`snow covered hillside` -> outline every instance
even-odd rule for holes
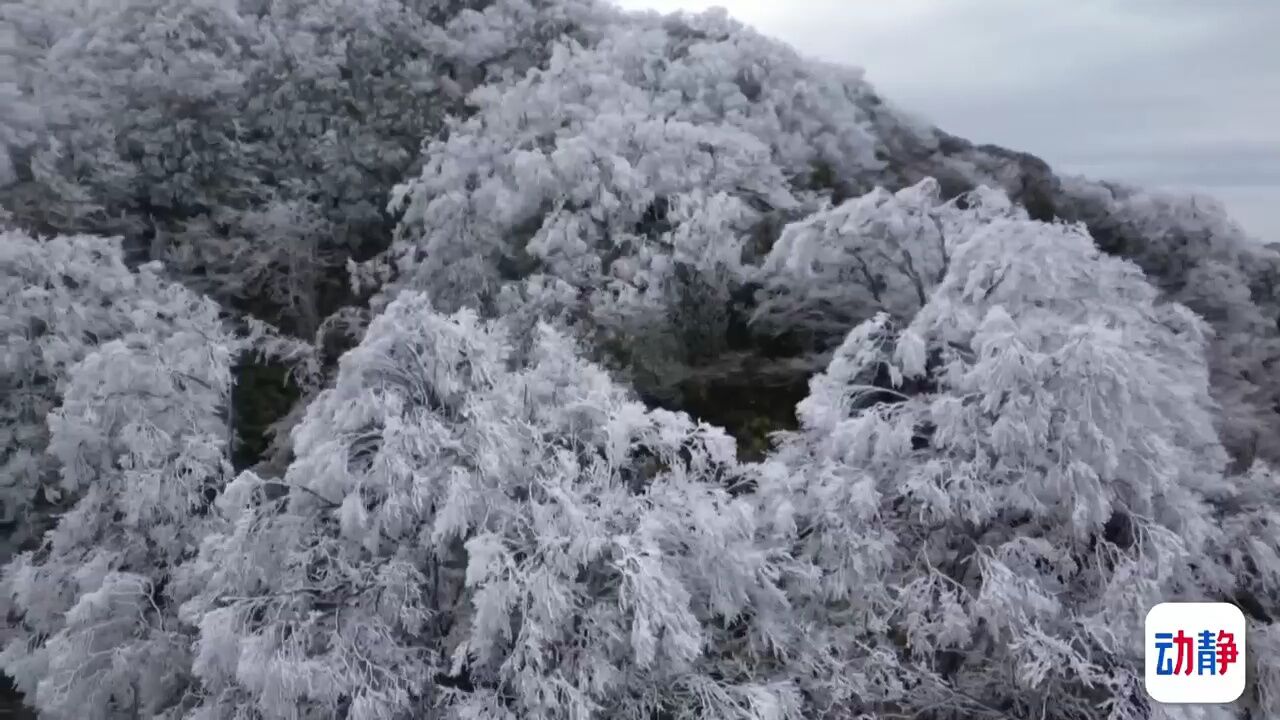
[[[1251,238],[1211,201],[1059,175],[1035,156],[964,141],[898,110],[855,69],[815,63],[723,15],[627,14],[600,0],[11,0],[0,6],[0,502],[4,523],[0,601],[7,613],[0,667],[39,717],[72,720],[678,719],[1035,718],[1109,720],[1280,717],[1280,671],[1260,660],[1280,651],[1280,353],[1280,252]],[[1249,616],[1250,687],[1235,705],[1186,709],[1149,703],[1143,690],[1143,618],[1152,604],[1178,599],[1235,601]]]

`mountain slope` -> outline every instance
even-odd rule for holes
[[[1280,253],[1249,238],[1213,203],[1059,175],[1034,156],[960,140],[892,107],[857,70],[813,62],[723,15],[628,14],[593,0],[23,0],[0,7],[5,65],[0,140],[13,171],[0,192],[3,285],[11,289],[0,359],[4,485],[21,509],[59,489],[58,505],[14,517],[21,546],[0,581],[8,622],[0,664],[45,718],[675,718],[1046,717],[1085,720],[1173,717],[1141,694],[1141,617],[1154,601],[1229,598],[1249,610],[1253,652],[1280,650],[1272,588],[1280,575],[1274,439],[1280,428]],[[1250,693],[1211,717],[1254,718],[1279,714],[1280,679],[1256,667]],[[253,383],[283,374],[292,369],[290,391],[264,393]],[[65,312],[40,314],[48,296]]]

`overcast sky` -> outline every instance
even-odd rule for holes
[[[620,0],[625,8],[702,10],[719,4],[735,17],[813,57],[860,66],[888,99],[956,135],[1036,153],[1060,170],[1154,186],[1195,189],[1219,197],[1246,228],[1266,240],[1280,241],[1280,0]]]

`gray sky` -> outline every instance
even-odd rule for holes
[[[720,4],[737,18],[811,56],[866,68],[868,79],[892,102],[957,135],[1035,153],[1063,171],[1154,186],[1199,190],[1222,200],[1241,224],[1265,240],[1280,241],[1280,0],[619,0],[625,8],[700,10]]]

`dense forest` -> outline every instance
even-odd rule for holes
[[[715,11],[699,15],[628,14],[601,0],[3,0],[0,10],[0,601],[7,616],[0,660],[15,702],[50,720],[464,720],[1247,719],[1280,718],[1280,606],[1280,335],[1280,249],[1248,235],[1214,201],[1058,174],[1035,156],[961,140],[892,106],[856,69],[817,63]],[[1143,692],[1143,617],[1154,603],[1180,599],[1236,602],[1249,616],[1249,689],[1231,706],[1157,706]]]

